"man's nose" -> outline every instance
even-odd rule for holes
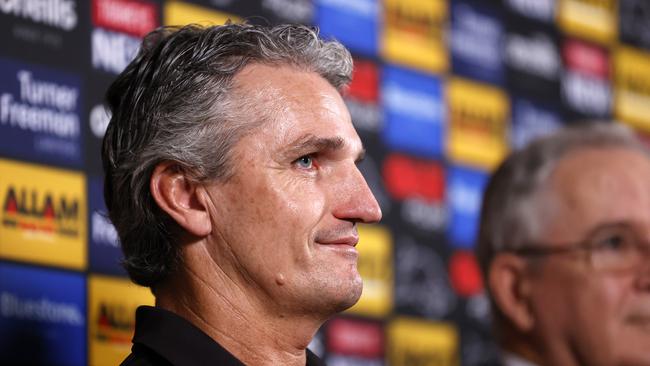
[[[344,175],[340,177],[336,184],[336,189],[333,190],[334,194],[335,205],[333,214],[339,219],[350,220],[355,222],[370,223],[374,223],[380,221],[382,213],[378,203],[374,195],[370,189],[365,179],[355,164]]]

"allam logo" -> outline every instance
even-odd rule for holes
[[[382,49],[384,57],[392,62],[402,64],[432,72],[444,72],[448,67],[448,57],[445,42],[445,25],[448,10],[446,1],[393,0],[385,0],[384,5],[385,16]]]
[[[145,288],[136,285],[124,278],[111,277],[92,274],[88,279],[88,320],[89,365],[99,366],[119,364],[129,354],[134,329],[136,308],[140,305],[153,305],[154,299],[150,291]]]
[[[644,52],[640,50],[629,47],[619,47],[615,54],[615,64],[616,81],[615,100],[614,105],[616,118],[646,131],[650,131],[650,52]]]
[[[23,261],[62,266],[75,269],[85,269],[87,257],[86,234],[86,193],[84,176],[79,173],[4,160],[0,160],[0,203],[0,257]]]
[[[66,31],[71,31],[78,25],[78,16],[76,12],[76,2],[73,0],[2,0],[0,3],[0,11],[1,13],[32,21],[37,23],[59,28]]]
[[[103,302],[99,304],[98,316],[94,319],[96,326],[96,332],[94,336],[98,341],[130,345],[133,332],[135,328],[135,322],[134,309],[123,304],[110,302]]]
[[[62,196],[55,196],[51,193],[28,188],[24,186],[8,185],[3,202],[3,214],[2,225],[6,227],[17,228],[25,231],[40,232],[65,236],[74,238],[79,236],[79,203],[78,199]]]
[[[448,83],[447,92],[450,115],[448,128],[447,149],[449,156],[455,161],[486,169],[493,168],[503,157],[508,149],[507,133],[510,107],[508,97],[504,90],[496,88],[483,84],[475,83],[465,79],[455,78]]]

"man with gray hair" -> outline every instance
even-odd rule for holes
[[[504,364],[509,365],[571,366],[650,366],[650,237],[650,157],[632,131],[618,123],[594,123],[565,129],[537,140],[510,155],[490,179],[483,201],[477,255],[493,307],[494,325],[498,341],[504,352]]]
[[[336,41],[321,41],[314,30],[299,25],[264,26],[230,24],[207,27],[162,28],[147,36],[138,55],[111,86],[106,96],[113,115],[104,139],[102,154],[105,173],[105,200],[124,252],[124,265],[134,283],[150,287],[156,299],[156,307],[138,307],[132,352],[122,365],[317,365],[321,362],[306,348],[317,330],[328,317],[357,303],[363,285],[357,269],[357,223],[377,222],[382,212],[356,165],[365,152],[339,93],[351,79],[352,61],[349,52]]]

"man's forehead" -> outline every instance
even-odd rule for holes
[[[623,147],[584,148],[571,152],[559,161],[550,178],[548,186],[542,190],[541,208],[545,212],[543,216],[550,222],[549,233],[554,232],[555,226],[563,227],[563,231],[585,233],[595,227],[613,222],[627,222],[650,221],[650,159],[640,150]]]

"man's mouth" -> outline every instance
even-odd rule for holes
[[[344,236],[333,238],[325,238],[316,240],[317,243],[323,245],[338,245],[355,247],[358,243],[359,239],[358,235],[347,235],[349,236]]]

